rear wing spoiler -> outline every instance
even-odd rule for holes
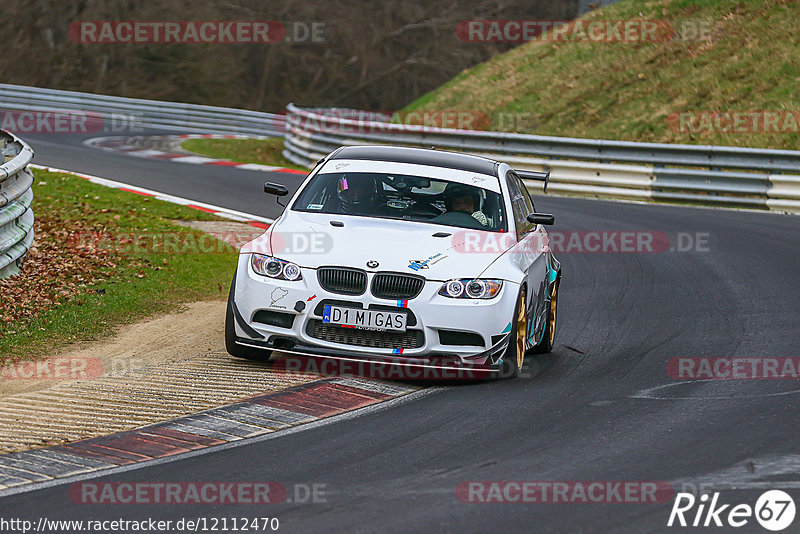
[[[544,181],[544,192],[546,192],[550,177],[550,170],[543,172],[520,170],[515,170],[516,174],[523,180],[529,180]]]

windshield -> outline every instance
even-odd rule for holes
[[[501,195],[476,186],[421,176],[375,173],[326,173],[316,175],[302,192],[292,207],[295,211],[350,215],[367,217],[397,219],[489,231],[502,232],[506,230],[506,219]]]

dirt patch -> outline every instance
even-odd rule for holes
[[[271,365],[232,358],[224,351],[224,323],[225,301],[207,301],[188,304],[182,312],[164,315],[122,327],[113,339],[68,350],[35,362],[7,364],[0,380],[0,453],[66,442],[128,429],[200,411],[259,394],[303,383],[317,378],[311,375],[288,375],[271,372]]]
[[[118,335],[109,341],[84,344],[46,357],[38,369],[28,361],[7,363],[3,368],[4,372],[0,381],[0,402],[7,396],[25,392],[38,391],[60,385],[66,380],[75,380],[82,369],[90,380],[99,371],[95,361],[102,363],[102,374],[119,373],[124,370],[133,371],[150,364],[157,363],[165,364],[194,356],[201,352],[224,351],[223,344],[225,301],[210,301],[190,304],[185,310],[122,327]],[[55,376],[57,364],[61,369],[64,379],[48,379],[48,376]],[[86,362],[85,366],[77,363],[72,362]],[[23,376],[33,373],[34,377]]]

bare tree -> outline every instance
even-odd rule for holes
[[[9,3],[0,19],[0,79],[5,82],[119,95],[211,104],[274,111],[282,110],[289,101],[317,105],[334,105],[383,110],[398,109],[467,68],[511,47],[512,43],[476,43],[460,41],[455,31],[459,22],[472,19],[569,19],[578,11],[577,0],[554,2],[546,0],[446,0],[439,2],[348,0],[266,2],[262,0],[174,0],[164,3],[123,0],[38,0],[28,3]],[[293,24],[323,23],[324,42],[281,42],[269,44],[108,44],[80,43],[70,39],[69,26],[76,21],[189,20],[273,20],[294,28]]]

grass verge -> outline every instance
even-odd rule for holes
[[[225,159],[238,162],[263,164],[308,171],[305,167],[297,166],[282,156],[283,147],[283,137],[275,137],[266,139],[188,139],[181,144],[182,148],[197,154],[218,159]]]
[[[37,171],[34,187],[35,241],[20,276],[0,281],[0,359],[40,357],[73,342],[93,340],[112,331],[116,327],[156,313],[176,310],[183,303],[225,297],[235,266],[237,254],[234,248],[202,232],[175,224],[174,220],[219,220],[212,215],[185,207],[94,184],[80,178],[62,173]]]
[[[800,144],[800,93],[796,90],[800,79],[800,31],[800,3],[792,0],[626,0],[586,14],[583,21],[612,21],[639,20],[658,21],[679,32],[673,38],[650,42],[531,41],[464,72],[447,83],[410,104],[405,111],[467,110],[490,115],[493,130],[586,138],[797,149]],[[741,125],[733,132],[714,124],[714,112],[740,112]],[[759,126],[749,118],[749,112],[781,114],[776,128],[758,119]],[[701,113],[681,125],[680,113]],[[729,130],[736,125],[731,119],[727,121]]]

